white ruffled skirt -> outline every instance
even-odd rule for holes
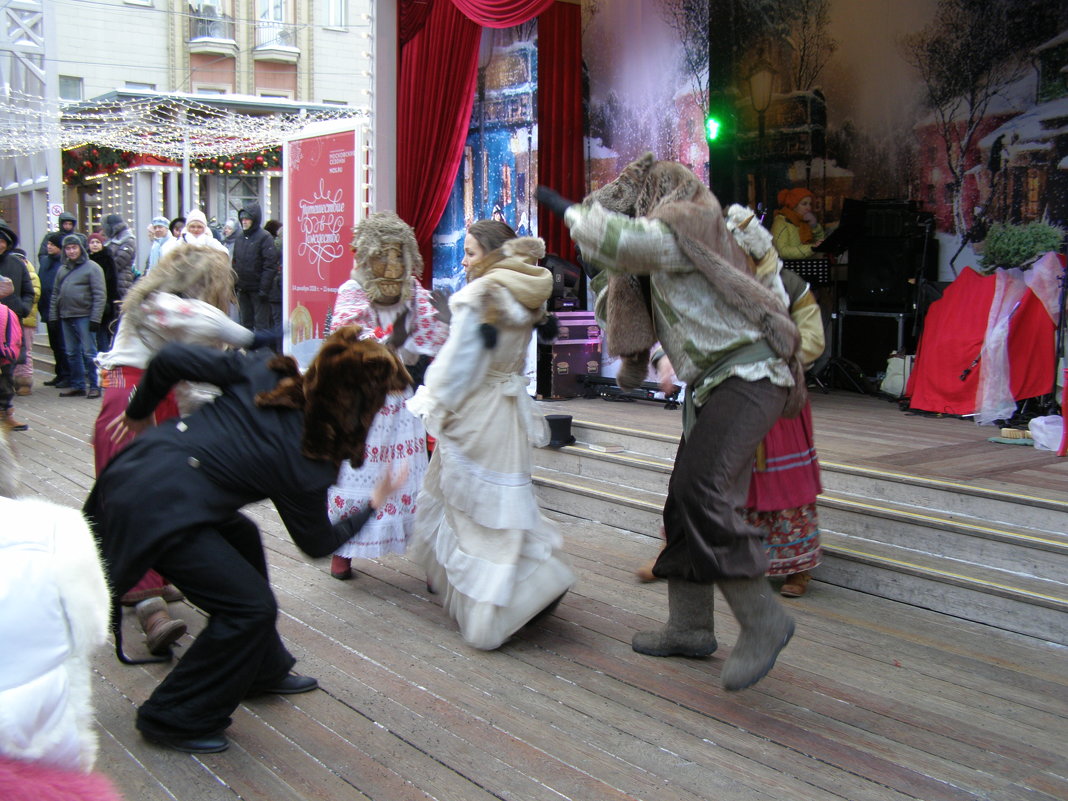
[[[411,404],[423,414],[429,431],[438,441],[420,493],[410,557],[426,571],[428,585],[441,595],[444,608],[457,622],[464,640],[476,648],[494,650],[573,585],[576,578],[562,549],[563,542],[558,530],[539,510],[531,479],[532,443],[546,440],[544,419],[534,411],[522,379],[491,371],[485,382],[465,403],[461,415],[439,415],[427,398],[418,396]]]

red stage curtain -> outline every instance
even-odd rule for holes
[[[489,28],[506,28],[522,24],[541,14],[554,4],[555,0],[452,0],[456,7],[474,22]]]
[[[399,42],[403,45],[410,41],[423,27],[431,9],[433,0],[402,0],[399,12]]]
[[[429,287],[432,280],[432,234],[447,203],[462,156],[473,107],[477,74],[478,48],[482,28],[462,14],[450,0],[434,0],[425,26],[402,48],[398,91],[397,174],[397,214],[414,228],[425,264],[423,283]]]
[[[539,107],[540,136],[565,123],[570,127],[559,132],[559,152],[549,157],[554,166],[550,186],[577,199],[585,194],[582,163],[580,7],[566,2],[554,7],[555,0],[430,0],[430,10],[421,29],[408,41],[402,40],[398,88],[397,181],[397,214],[414,228],[426,267],[422,281],[429,287],[432,280],[432,235],[447,203],[462,157],[474,101],[481,27],[473,19],[489,27],[506,27],[521,24],[549,9],[549,27],[561,32],[552,34],[567,51],[563,53],[550,49],[540,61],[541,69],[559,68],[559,74],[541,85],[540,97],[566,90],[572,94],[572,107],[543,118]],[[417,1],[402,4],[401,30],[411,33],[418,21]],[[541,158],[546,158],[546,139],[541,138]],[[571,252],[558,243],[554,252],[563,254]]]
[[[539,17],[538,40],[538,182],[556,190],[569,199],[579,200],[587,193],[583,155],[583,130],[581,40],[581,6],[570,3],[557,3]],[[546,243],[547,252],[556,254],[570,261],[575,262],[575,250],[567,228],[560,219],[543,208],[538,209],[538,231]]]

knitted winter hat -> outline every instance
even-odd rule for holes
[[[205,214],[197,208],[188,212],[186,219],[186,225],[193,221],[199,222],[206,227],[209,225]]]
[[[64,236],[62,243],[64,248],[69,245],[77,245],[84,251],[86,248],[86,239],[81,234],[71,233]]]
[[[152,226],[157,226],[169,227],[169,220],[165,217],[161,216],[157,216],[152,218],[151,223]]]
[[[57,248],[62,248],[62,242],[64,238],[65,234],[59,232],[55,232],[48,235],[47,241]]]
[[[96,241],[103,245],[106,243],[106,238],[101,233],[95,232],[88,236],[88,241]]]
[[[812,192],[802,187],[795,187],[795,188],[780,190],[777,197],[780,207],[793,209],[806,197],[815,198]]]

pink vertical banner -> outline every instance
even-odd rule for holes
[[[362,191],[364,165],[362,155],[363,129],[352,127],[312,134],[317,126],[310,126],[305,133],[286,142],[284,154],[284,226],[285,266],[284,307],[288,324],[284,339],[284,351],[295,356],[303,369],[307,367],[326,335],[338,287],[349,278],[353,263],[351,248],[352,228],[363,214]]]

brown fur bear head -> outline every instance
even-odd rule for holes
[[[329,461],[338,465],[347,458],[356,467],[362,466],[367,432],[375,415],[382,406],[388,393],[402,390],[411,384],[411,378],[398,358],[384,346],[371,339],[360,339],[360,326],[343,326],[328,337],[305,374],[301,376],[291,357],[276,357],[268,365],[284,375],[275,389],[257,396],[257,405],[304,409],[302,453],[312,459]]]

